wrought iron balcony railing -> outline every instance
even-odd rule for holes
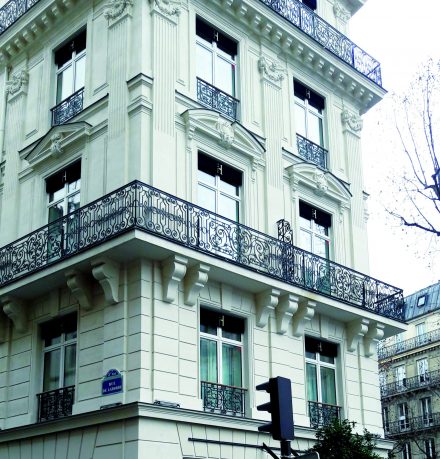
[[[220,89],[197,77],[197,100],[206,107],[219,111],[220,113],[233,120],[237,120],[237,112],[239,100],[228,94]]]
[[[0,8],[0,35],[2,34],[28,11],[33,6],[40,1],[38,0],[10,0]]]
[[[410,433],[415,433],[423,430],[434,429],[438,429],[440,426],[440,413],[430,413],[428,414],[416,417],[409,417],[400,419],[396,421],[386,422],[384,424],[385,437],[390,438],[396,437]]]
[[[72,408],[74,400],[75,387],[72,386],[62,388],[38,394],[37,393],[38,403],[38,422],[48,421],[71,415],[72,413]]]
[[[309,401],[308,406],[310,421],[310,426],[315,429],[319,427],[326,426],[332,423],[336,419],[340,419],[341,410],[340,406],[333,405],[311,401]]]
[[[7,245],[0,249],[0,287],[120,235],[129,230],[137,229],[266,275],[285,282],[391,319],[402,321],[404,308],[403,295],[401,290],[370,277],[226,218],[138,181],[133,182]]]
[[[208,411],[228,415],[245,417],[245,395],[247,390],[243,388],[208,382],[202,381],[201,384],[201,391],[204,411]]]
[[[322,147],[307,139],[301,135],[297,134],[297,145],[299,156],[300,156],[307,161],[317,165],[323,169],[327,169],[327,159],[328,151]]]
[[[298,28],[333,54],[348,64],[353,68],[380,86],[382,86],[381,69],[379,62],[356,45],[348,38],[320,17],[311,9],[298,0],[259,0],[264,4],[283,17],[293,25]]]
[[[440,369],[435,371],[429,372],[409,378],[405,378],[401,381],[396,381],[381,386],[381,398],[387,398],[399,394],[421,389],[428,389],[440,384]]]
[[[440,328],[435,330],[431,331],[406,340],[389,345],[378,345],[378,358],[383,359],[391,357],[395,355],[403,353],[435,342],[440,341]]]
[[[71,119],[83,110],[84,96],[84,88],[80,89],[51,109],[52,115],[52,126],[60,125],[65,123]]]

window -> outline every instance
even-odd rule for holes
[[[420,336],[425,334],[426,333],[426,329],[425,322],[423,322],[416,325],[416,336]]]
[[[406,403],[401,403],[397,405],[397,408],[399,420],[399,426],[401,431],[405,431],[409,429],[409,412],[407,403],[405,402]]]
[[[419,297],[418,296],[417,305],[418,307],[422,307],[425,306],[427,297],[427,295],[423,295]]]
[[[395,367],[395,380],[396,386],[398,389],[402,389],[405,387],[406,383],[406,370],[405,365],[402,365]]]
[[[433,422],[432,409],[432,404],[431,397],[426,397],[421,399],[420,400],[421,408],[421,412],[423,420],[424,427],[431,426]]]
[[[389,415],[389,409],[388,407],[384,407],[383,410],[383,424],[385,433],[389,433],[390,426]]]
[[[324,258],[329,258],[330,252],[330,240],[331,216],[325,212],[315,208],[300,200],[299,206],[300,222],[300,247]]]
[[[433,459],[436,457],[435,444],[435,440],[436,439],[433,438],[425,440],[424,444],[426,457],[428,459]]]
[[[202,396],[205,410],[218,411],[224,414],[239,414],[244,415],[244,405],[243,372],[243,346],[244,320],[219,312],[201,308],[200,313],[200,376],[202,384]]]
[[[411,447],[410,443],[405,443],[402,448],[401,455],[401,459],[412,459]]]
[[[422,358],[424,359],[417,360],[417,373],[419,378],[419,382],[421,383],[425,383],[429,382],[428,366],[428,362],[427,358]]]
[[[402,332],[400,333],[395,335],[395,340],[396,350],[398,351],[403,350],[403,342],[404,332]]]

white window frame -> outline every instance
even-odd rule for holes
[[[312,219],[309,220],[301,216],[299,211],[298,213],[299,227],[299,243],[300,247],[307,251],[311,250],[311,253],[316,254],[315,248],[316,240],[317,239],[325,240],[324,241],[327,246],[328,250],[327,258],[329,261],[332,257],[331,248],[331,240],[332,226],[326,227],[328,233],[327,235],[323,234],[318,230],[318,226],[323,226],[318,224]],[[306,233],[310,236],[311,242],[311,249],[303,247],[301,233]],[[303,220],[310,222],[310,227],[305,227],[303,224]],[[304,201],[303,201],[308,207],[314,208],[314,206]]]
[[[404,365],[399,365],[394,368],[394,370],[396,386],[400,389],[404,388],[405,384],[406,376],[406,366]]]
[[[432,399],[432,397],[424,397],[420,399],[420,403],[421,415],[423,419],[423,423],[425,427],[433,425]]]
[[[47,214],[49,219],[49,214],[50,208],[55,206],[61,203],[63,211],[63,217],[68,215],[68,208],[69,198],[74,196],[81,193],[81,182],[78,189],[73,190],[69,192],[69,183],[66,181],[64,184],[63,192],[63,196],[54,201],[50,201],[50,195],[51,194],[47,193]],[[69,168],[67,166],[65,169]],[[81,181],[81,176],[80,178],[80,183]]]
[[[416,336],[418,337],[424,335],[426,332],[426,322],[421,322],[416,325]]]
[[[429,378],[428,375],[429,369],[428,360],[427,358],[423,358],[416,361],[417,370],[417,374],[419,378],[419,383],[424,383],[428,382]]]
[[[401,455],[401,459],[412,459],[411,444],[409,443],[405,443],[402,450]]]
[[[435,454],[435,438],[430,438],[426,440],[425,441],[425,453],[428,459],[432,459],[434,454]]]
[[[397,411],[399,422],[400,431],[406,431],[408,430],[410,426],[409,419],[409,411],[408,404],[405,402],[401,403],[399,403],[396,408],[397,408]]]

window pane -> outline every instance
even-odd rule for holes
[[[329,258],[329,246],[328,241],[320,238],[315,237],[314,245],[314,249],[313,251],[315,254],[324,258]]]
[[[64,387],[75,385],[76,356],[76,343],[65,348],[64,372]]]
[[[53,351],[44,353],[44,368],[43,387],[43,391],[48,391],[56,389],[60,387],[60,383],[59,379],[60,373],[60,350],[58,349]]]
[[[228,194],[232,196],[239,196],[239,187],[226,182],[220,177],[220,181],[219,186],[221,191],[223,191]]]
[[[222,383],[231,386],[242,387],[242,373],[241,375],[242,368],[241,351],[242,351],[241,347],[229,345],[230,344],[223,344],[222,349]]]
[[[234,70],[235,66],[229,62],[228,62],[219,56],[216,57],[215,80],[214,85],[228,94],[235,96],[234,79]]]
[[[312,240],[311,236],[308,232],[301,230],[300,233],[300,247],[305,250],[310,251],[312,251]]]
[[[79,178],[76,180],[75,180],[68,184],[68,193],[71,193],[75,191],[80,189],[81,181],[81,179]]]
[[[214,175],[209,174],[206,172],[199,170],[198,173],[198,180],[206,184],[214,187],[215,185],[215,181],[216,179]]]
[[[217,342],[201,338],[200,343],[200,365],[201,381],[214,382],[214,383],[218,382],[217,377]]]
[[[50,223],[54,221],[63,216],[63,203],[61,202],[49,208],[49,214],[48,223]]]
[[[67,212],[70,213],[74,211],[80,207],[80,193],[76,193],[68,198],[68,207]]]
[[[323,146],[323,138],[322,119],[314,114],[309,112],[308,123],[308,127],[307,138],[313,142],[319,145]]]
[[[73,90],[73,69],[72,65],[70,65],[58,75],[57,84],[57,103],[58,103],[65,99],[72,94]]]
[[[332,364],[336,363],[334,361],[334,357],[332,356],[328,356],[321,354],[320,355],[320,359],[321,361],[327,363]]]
[[[85,85],[85,73],[86,55],[84,54],[83,56],[79,58],[76,62],[75,73],[75,84],[74,91],[76,91],[84,87]]]
[[[213,84],[212,65],[212,52],[199,44],[197,44],[197,51],[196,60],[197,60],[196,67],[196,73],[198,77],[204,80],[209,83]]]
[[[296,132],[304,137],[306,137],[306,124],[305,111],[304,107],[301,106],[297,104],[295,104],[295,118]]]
[[[335,373],[334,369],[323,367],[321,367],[321,388],[322,402],[329,404],[336,405],[336,396],[335,377]]]
[[[222,194],[220,194],[219,199],[219,205],[218,212],[220,215],[235,221],[238,221],[239,217],[239,204],[236,200]]]
[[[198,204],[202,207],[213,212],[216,212],[215,193],[215,191],[208,188],[200,184],[199,183],[198,190]]]
[[[306,365],[307,393],[307,396],[309,401],[318,401],[317,380],[316,366],[308,363]]]

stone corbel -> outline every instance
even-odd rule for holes
[[[204,288],[208,280],[208,275],[210,267],[202,263],[198,263],[187,271],[184,281],[185,293],[184,301],[186,305],[193,306],[195,305],[200,291]]]
[[[94,277],[100,284],[104,292],[105,300],[107,304],[114,304],[119,302],[119,287],[120,267],[119,263],[109,259],[99,259],[91,261],[92,269],[92,273]]]
[[[91,310],[93,306],[92,295],[92,289],[91,284],[85,275],[79,271],[75,270],[71,270],[65,273],[67,285],[71,291],[73,295],[78,301],[81,308],[87,311]]]
[[[358,344],[359,340],[365,336],[368,331],[369,320],[364,318],[355,320],[346,325],[347,343],[347,348],[349,352],[354,352]]]
[[[300,304],[298,310],[294,315],[292,320],[293,332],[293,336],[298,337],[303,336],[305,327],[307,323],[314,317],[316,305],[316,302],[311,301],[307,301]]]
[[[367,334],[364,337],[364,343],[365,357],[369,357],[373,356],[376,351],[378,341],[382,339],[384,335],[384,328],[385,328],[384,324],[378,323],[373,323],[369,325]]]
[[[299,299],[296,295],[290,294],[286,294],[281,297],[276,308],[277,332],[280,334],[285,334],[287,331],[291,320],[293,316],[296,312],[298,308],[298,303]]]
[[[177,300],[178,296],[178,286],[186,274],[188,259],[182,256],[176,255],[170,257],[162,262],[162,273],[163,295],[163,301],[171,303]]]
[[[260,293],[256,295],[256,310],[257,326],[262,328],[266,326],[268,322],[270,314],[275,308],[277,306],[280,293],[279,289],[270,289]]]
[[[24,333],[28,330],[27,317],[27,310],[26,305],[24,301],[17,298],[11,297],[5,297],[1,299],[1,303],[3,307],[3,311],[6,316],[11,320],[16,330],[20,333]]]

